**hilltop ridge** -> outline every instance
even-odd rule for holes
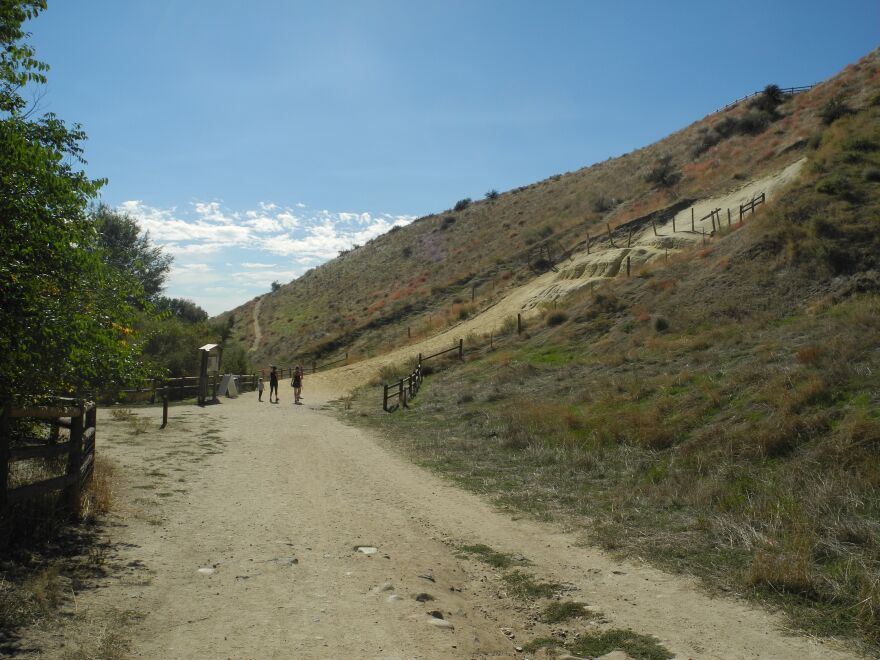
[[[723,197],[747,183],[778,173],[802,158],[822,125],[822,111],[835,99],[852,109],[864,107],[878,88],[878,52],[874,51],[836,76],[800,94],[773,99],[762,95],[712,114],[654,144],[622,156],[477,201],[461,200],[453,209],[426,216],[350,250],[259,299],[260,338],[255,337],[254,300],[219,316],[223,320],[233,317],[233,338],[254,349],[251,356],[257,365],[329,357],[345,351],[353,358],[380,354],[416,338],[433,335],[503,298],[511,289],[542,275],[529,267],[529,252],[544,245],[555,258],[583,245],[588,233],[594,240],[615,227],[682,202]]]

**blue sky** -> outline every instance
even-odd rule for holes
[[[880,5],[876,0],[828,2],[640,2],[476,0],[444,2],[211,0],[50,0],[48,10],[28,26],[39,56],[52,67],[38,107],[84,126],[89,174],[110,179],[102,200],[130,211],[176,258],[166,293],[193,299],[213,315],[266,291],[274,278],[286,282],[341,250],[425,214],[442,211],[464,197],[480,198],[489,189],[505,190],[619,155],[657,140],[738,97],[772,83],[790,87],[824,80],[879,45]]]

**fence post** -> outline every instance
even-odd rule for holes
[[[91,480],[94,474],[97,445],[97,403],[92,401],[92,409],[86,414],[85,423],[86,421],[85,427],[93,429],[91,444],[92,461],[89,473],[89,480]]]
[[[418,355],[418,365],[421,366],[422,362],[422,355],[421,351]]]
[[[517,335],[521,334],[522,330],[522,324],[521,313],[517,313]]]
[[[471,302],[474,302],[475,298],[475,293],[476,285],[472,285],[472,289]]]
[[[9,444],[8,423],[10,412],[10,406],[7,402],[3,407],[0,413],[0,512],[4,511],[6,504],[8,481],[9,455]]]
[[[312,372],[313,374],[316,373],[317,368],[317,364],[316,361],[313,361],[313,370]]]
[[[626,272],[628,279],[630,276],[630,267],[631,265],[630,260],[630,256],[627,256],[626,267]]]
[[[656,223],[654,217],[652,216],[651,220],[653,232],[654,236],[658,236],[657,235]]]
[[[588,231],[587,233],[586,246],[587,255],[591,254],[590,253],[590,235]]]
[[[692,232],[696,233],[695,232],[695,228],[694,211],[694,207],[691,207],[691,218]]]
[[[674,212],[672,216],[673,233],[677,232],[676,231],[676,224],[675,219],[676,215]]]
[[[705,228],[703,227],[701,228],[702,234],[702,244],[704,247],[706,243],[705,236]]]
[[[606,223],[606,227],[611,247],[616,247],[613,240],[613,236],[610,228],[610,224]]]
[[[383,410],[387,412],[388,410],[388,385],[384,383],[383,388]]]
[[[407,330],[407,334],[408,338],[411,338],[411,329],[408,325]]]
[[[463,361],[463,339],[459,339],[459,359]]]
[[[728,206],[727,211],[728,226],[730,229],[731,225],[731,212],[729,207]]]
[[[494,344],[493,333],[494,332],[490,331],[490,349],[494,349]]]
[[[633,233],[633,229],[632,226],[629,230],[627,241],[627,248],[631,247],[631,241]]]
[[[163,393],[162,400],[163,407],[162,418],[162,423],[160,428],[164,428],[167,426],[168,414],[168,399],[167,395]]]
[[[82,449],[84,412],[82,402],[78,402],[80,410],[79,414],[71,417],[69,448],[67,470],[66,474],[70,482],[64,490],[64,500],[68,509],[74,518],[78,517],[80,500],[80,472],[82,461]]]
[[[743,220],[743,206],[744,205],[740,204],[739,211],[739,224],[742,224]]]
[[[404,392],[403,378],[399,383],[399,400],[401,407],[408,407],[406,400],[405,390]]]

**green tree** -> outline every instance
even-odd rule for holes
[[[160,313],[185,322],[192,323],[197,323],[208,320],[208,313],[193,301],[181,298],[172,298],[161,296],[155,302],[155,309]]]
[[[143,374],[134,332],[135,310],[129,302],[142,298],[139,285],[129,277],[104,263],[97,248],[97,233],[87,210],[104,181],[90,179],[80,169],[84,134],[78,125],[69,127],[52,114],[31,118],[21,92],[29,83],[43,83],[48,66],[34,58],[34,50],[22,41],[29,36],[21,26],[46,6],[43,0],[3,0],[0,4],[0,219],[0,381],[0,402],[100,388],[107,381],[121,382]]]
[[[98,234],[98,245],[104,252],[107,263],[121,271],[132,275],[140,284],[147,300],[155,301],[162,290],[173,258],[164,253],[160,247],[152,245],[148,232],[142,232],[136,220],[129,215],[115,210],[101,203],[92,214]]]

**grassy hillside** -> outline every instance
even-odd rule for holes
[[[477,202],[418,219],[408,227],[396,229],[309,272],[275,292],[263,295],[260,316],[263,338],[253,357],[258,364],[327,355],[344,350],[367,355],[379,353],[407,340],[407,327],[412,338],[431,334],[494,300],[514,285],[535,276],[527,266],[527,254],[532,247],[546,243],[567,248],[603,231],[607,222],[614,226],[686,198],[701,198],[739,186],[743,181],[776,171],[802,157],[823,125],[823,114],[835,109],[833,98],[848,108],[863,108],[880,86],[880,58],[876,51],[828,81],[801,95],[779,98],[767,94],[708,117],[649,147],[573,172],[560,175]],[[250,347],[254,339],[252,316],[255,300],[220,317],[234,316],[234,337]],[[476,306],[470,304],[472,289],[476,286]]]
[[[875,92],[856,113],[841,106],[811,129],[807,166],[799,180],[744,227],[665,263],[655,263],[630,279],[618,278],[593,292],[583,289],[567,297],[524,337],[509,334],[495,349],[473,352],[464,365],[453,364],[429,376],[410,410],[389,415],[380,411],[375,388],[364,389],[347,406],[352,421],[382,428],[395,448],[506,506],[566,522],[606,548],[704,578],[710,588],[760,599],[787,610],[796,624],[821,635],[850,637],[870,655],[880,650],[880,246],[880,96]],[[819,104],[807,95],[791,102]]]

